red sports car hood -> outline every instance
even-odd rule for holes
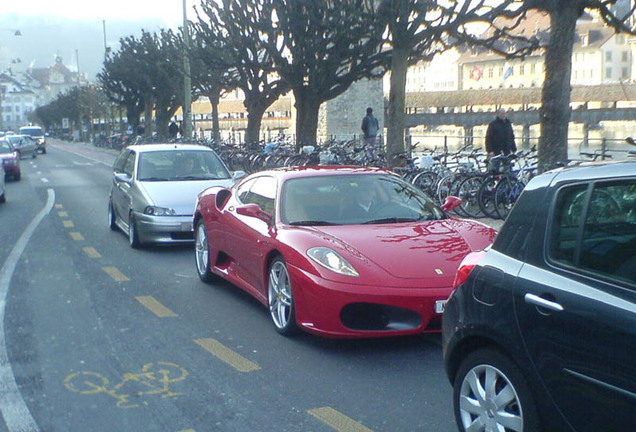
[[[321,226],[314,229],[328,235],[335,244],[350,252],[343,255],[348,258],[357,252],[394,277],[408,279],[454,277],[459,264],[467,253],[484,248],[492,242],[496,233],[493,229],[481,223],[451,219],[418,223],[353,226]]]

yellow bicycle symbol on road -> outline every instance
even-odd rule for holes
[[[82,394],[95,394],[104,393],[116,399],[118,408],[135,408],[141,405],[128,400],[132,396],[142,398],[148,395],[160,395],[165,398],[183,395],[183,393],[174,392],[170,390],[170,384],[184,380],[189,373],[182,367],[173,363],[166,362],[146,363],[139,373],[124,373],[122,381],[112,387],[108,379],[100,373],[92,372],[81,372],[70,374],[64,381],[65,387],[71,391]],[[147,405],[147,401],[142,401],[143,405]]]

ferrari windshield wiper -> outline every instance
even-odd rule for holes
[[[335,223],[319,220],[303,220],[301,221],[294,221],[289,223],[289,225],[300,226],[323,226],[336,225]]]
[[[376,224],[393,223],[414,222],[420,219],[418,219],[403,217],[386,217],[388,218],[383,218],[371,220],[365,222],[362,224]]]

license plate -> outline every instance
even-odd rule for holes
[[[448,300],[437,300],[435,303],[435,312],[439,314],[441,314],[444,312],[447,301]]]
[[[189,222],[185,222],[187,223],[181,223],[181,231],[185,231],[188,232],[193,230],[193,223]]]

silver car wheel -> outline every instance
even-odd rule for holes
[[[519,397],[514,387],[505,375],[498,369],[491,365],[482,364],[474,367],[466,374],[461,385],[460,393],[459,412],[464,430],[492,432],[503,431],[523,431],[524,422]]]
[[[205,225],[203,221],[199,220],[197,223],[195,230],[195,260],[198,276],[202,281],[207,283],[212,282],[217,278],[210,268],[210,255],[209,244]]]
[[[283,258],[276,258],[272,263],[269,270],[268,279],[268,296],[270,315],[276,329],[280,333],[284,335],[288,335],[294,332],[296,328],[293,299],[289,275]]]

